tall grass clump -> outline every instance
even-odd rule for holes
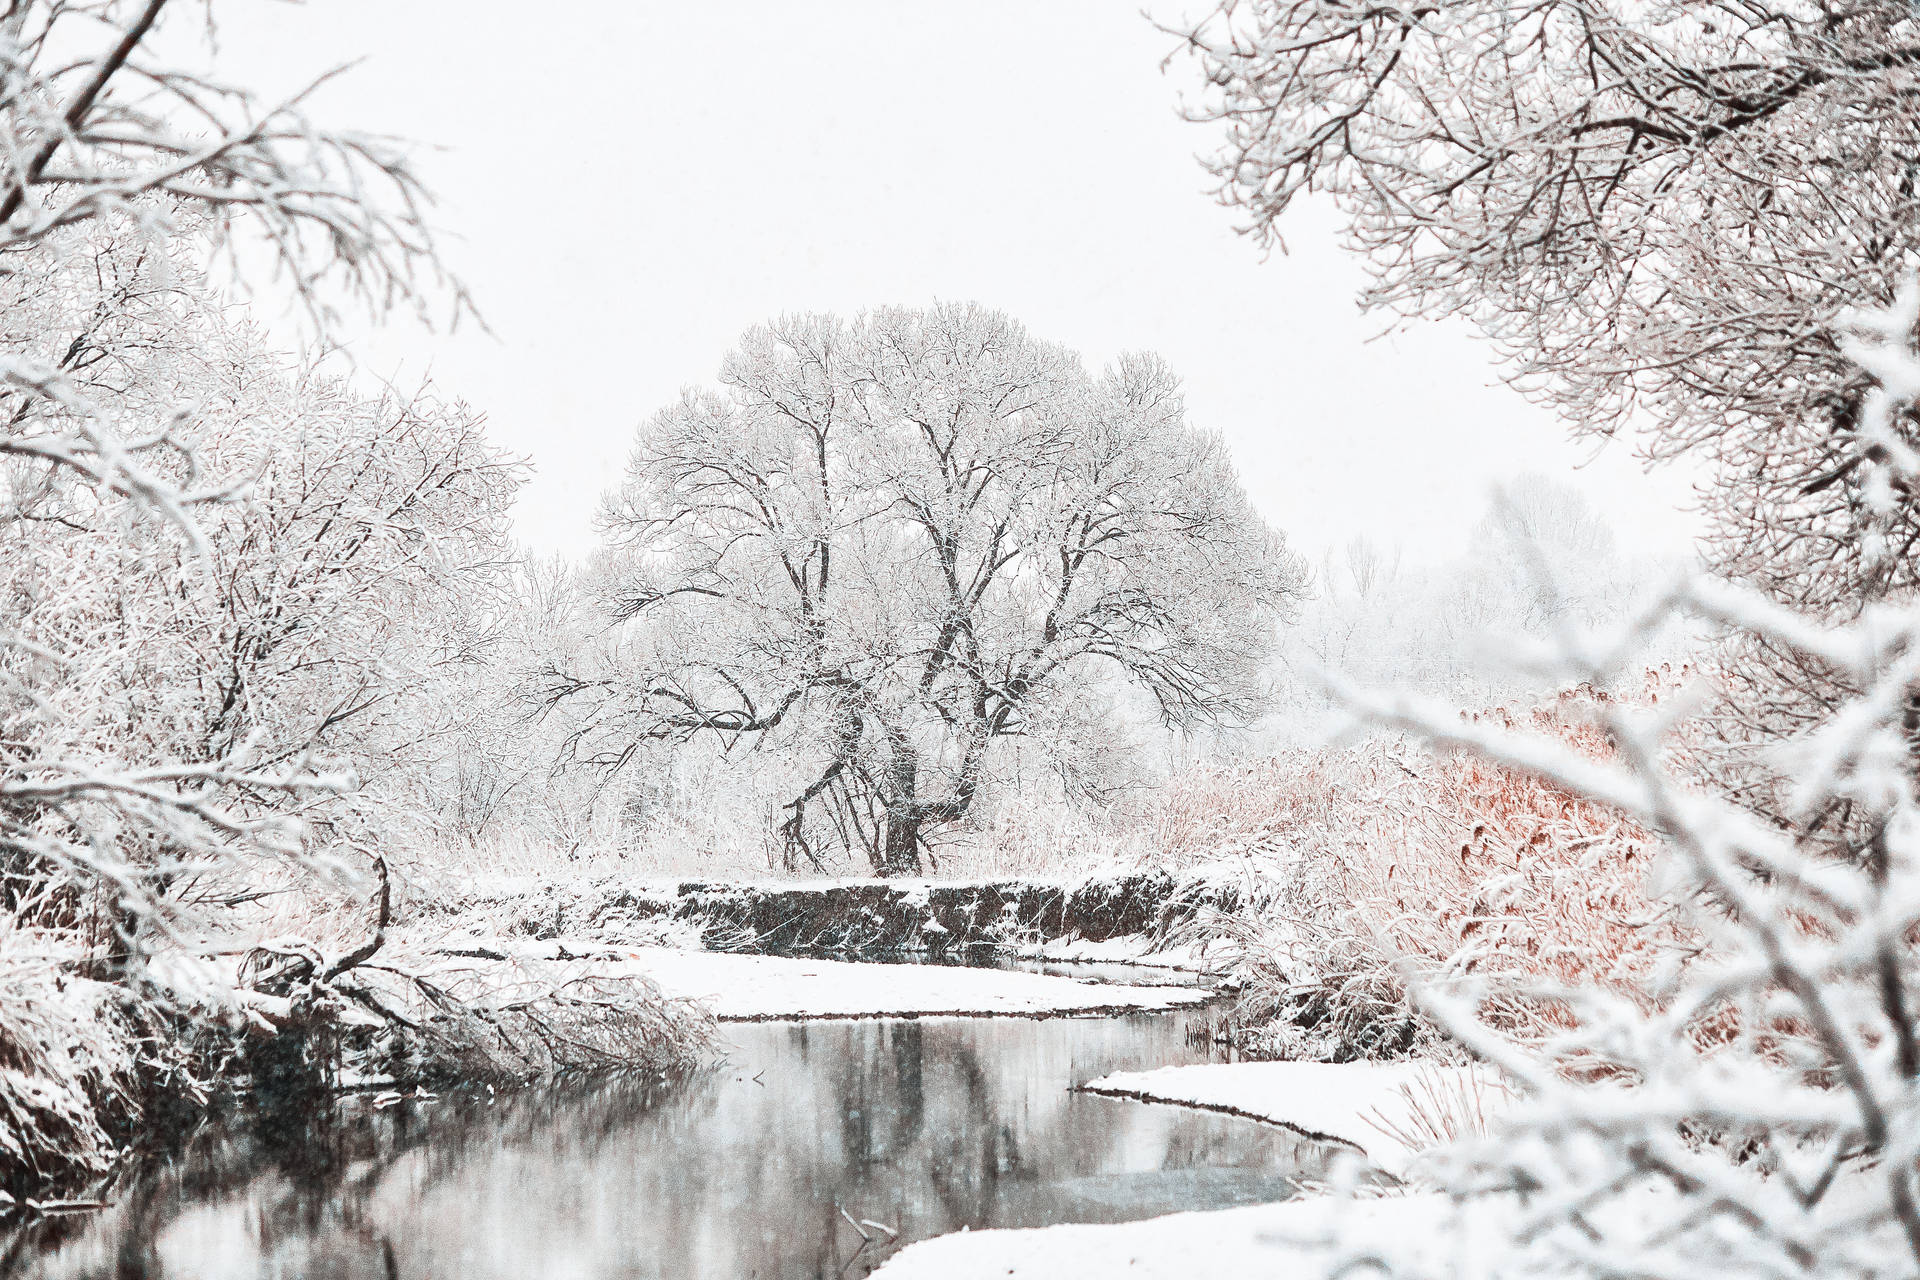
[[[1542,978],[1636,990],[1687,941],[1670,916],[1650,906],[1644,883],[1658,842],[1642,823],[1531,772],[1396,736],[1375,736],[1351,743],[1305,748],[1181,780],[1170,788],[1154,837],[1167,858],[1188,865],[1230,853],[1262,864],[1269,891],[1250,911],[1210,915],[1191,930],[1241,981],[1242,1004],[1267,1052],[1345,1060],[1448,1049],[1410,996],[1413,984],[1467,974],[1495,983]],[[1615,746],[1595,715],[1622,697],[1585,683],[1519,711],[1498,707],[1462,716],[1465,721],[1538,731],[1588,760],[1611,760]],[[1550,1003],[1513,995],[1499,998],[1489,1015],[1511,1036],[1537,1038],[1559,1024],[1563,1013]],[[1669,668],[1645,673],[1626,700],[1652,706],[1690,673]]]

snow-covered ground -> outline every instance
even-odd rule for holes
[[[1485,1069],[1412,1062],[1378,1063],[1253,1062],[1178,1066],[1143,1072],[1118,1073],[1085,1083],[1088,1092],[1201,1107],[1278,1123],[1312,1137],[1335,1140],[1359,1149],[1375,1167],[1398,1177],[1404,1174],[1436,1124],[1466,1125],[1477,1130],[1487,1114],[1500,1108],[1508,1094]]]
[[[1063,1225],[1032,1229],[952,1233],[908,1246],[876,1272],[882,1280],[1085,1280],[1243,1280],[1273,1275],[1299,1280],[1336,1273],[1352,1258],[1331,1246],[1334,1226],[1347,1241],[1366,1240],[1403,1261],[1439,1261],[1439,1253],[1463,1239],[1441,1230],[1452,1207],[1445,1196],[1426,1194],[1363,1199],[1317,1196],[1276,1204],[1217,1211],[1183,1213],[1118,1225]],[[1362,1265],[1348,1274],[1377,1274]]]
[[[1059,962],[1098,964],[1125,964],[1150,968],[1177,969],[1201,973],[1211,971],[1204,954],[1189,946],[1155,948],[1149,939],[1140,935],[1128,935],[1096,942],[1076,937],[1049,940],[1017,948],[1016,954],[1025,958]]]
[[[1307,1194],[1278,1204],[1174,1214],[1118,1225],[1065,1224],[1038,1228],[953,1233],[909,1245],[874,1273],[881,1280],[1116,1280],[1260,1280],[1346,1280],[1401,1275],[1477,1280],[1490,1275],[1527,1275],[1542,1280],[1640,1273],[1629,1268],[1588,1266],[1540,1237],[1539,1205],[1495,1194],[1459,1199],[1437,1192],[1384,1195]],[[1676,1207],[1672,1192],[1644,1189],[1582,1209],[1583,1229],[1627,1236],[1650,1215],[1671,1215]],[[1852,1217],[1858,1202],[1836,1190],[1827,1210]],[[1656,1267],[1658,1274],[1682,1274]]]
[[[557,960],[609,978],[642,973],[672,995],[700,1000],[723,1021],[960,1015],[1041,1016],[1157,1010],[1200,1004],[1209,993],[1186,987],[1116,985],[1014,971],[933,965],[862,963],[664,948],[608,949],[603,944],[559,941],[514,945],[514,950],[530,958]]]

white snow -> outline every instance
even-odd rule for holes
[[[1030,958],[1060,962],[1139,965],[1143,967],[1208,972],[1208,966],[1198,951],[1188,946],[1154,948],[1146,936],[1126,935],[1101,941],[1092,941],[1077,937],[1053,939],[1019,948],[1018,954]]]
[[[952,1233],[909,1245],[875,1272],[880,1280],[1113,1280],[1256,1280],[1266,1276],[1292,1280],[1373,1280],[1385,1276],[1424,1276],[1471,1280],[1493,1275],[1522,1275],[1549,1280],[1595,1275],[1548,1242],[1535,1239],[1538,1207],[1498,1194],[1459,1198],[1440,1192],[1383,1195],[1309,1194],[1286,1202],[1226,1210],[1187,1212],[1122,1224],[1063,1224],[1038,1228]],[[1606,1235],[1653,1214],[1670,1214],[1675,1194],[1646,1188],[1584,1210],[1585,1226]],[[1848,1214],[1847,1197],[1834,1195],[1829,1211]]]
[[[700,998],[723,1020],[921,1016],[948,1014],[1041,1015],[1173,1008],[1203,1003],[1208,993],[1196,989],[1110,985],[1014,971],[929,965],[892,965],[648,948],[632,963],[671,993]]]
[[[1015,971],[917,964],[879,964],[658,948],[607,948],[605,944],[561,941],[523,945],[515,949],[540,958],[569,957],[595,975],[645,974],[672,995],[701,1000],[723,1021],[962,1015],[1040,1016],[1167,1009],[1202,1004],[1210,993],[1185,987],[1105,984]]]
[[[1444,1231],[1451,1208],[1445,1196],[1426,1194],[1364,1199],[1324,1196],[1239,1209],[1183,1213],[1117,1225],[1059,1225],[1035,1229],[958,1232],[909,1245],[876,1272],[882,1280],[968,1280],[989,1276],[1002,1280],[1244,1280],[1264,1276],[1285,1276],[1290,1280],[1328,1275],[1352,1257],[1328,1243],[1335,1227],[1346,1240],[1374,1240],[1402,1261],[1435,1260],[1442,1251],[1462,1247],[1460,1239]],[[1361,1266],[1349,1274],[1378,1274]]]
[[[1480,1117],[1504,1104],[1508,1092],[1487,1069],[1407,1062],[1381,1063],[1251,1062],[1178,1066],[1143,1072],[1115,1073],[1080,1086],[1089,1092],[1226,1111],[1278,1123],[1312,1137],[1334,1140],[1358,1148],[1374,1166],[1397,1177],[1407,1173],[1420,1148],[1421,1115],[1467,1122],[1477,1130]]]

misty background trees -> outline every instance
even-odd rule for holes
[[[1254,516],[1217,439],[1185,422],[1172,374],[1146,357],[1096,375],[1003,317],[962,307],[791,322],[755,333],[727,362],[723,388],[659,414],[606,513],[609,550],[590,568],[530,564],[508,543],[505,517],[519,474],[453,392],[385,388],[336,356],[289,352],[217,278],[281,290],[322,337],[348,307],[460,310],[465,297],[440,266],[426,198],[401,148],[307,120],[302,101],[270,102],[198,53],[206,15],[150,3],[16,5],[6,16],[4,309],[5,769],[0,771],[8,898],[62,922],[87,916],[93,945],[113,953],[184,901],[248,898],[248,877],[371,864],[384,831],[407,829],[429,844],[617,845],[673,813],[708,806],[715,824],[773,833],[789,861],[832,868],[846,851],[891,872],[921,864],[929,831],[953,834],[997,781],[1096,808],[1177,754],[1171,743],[1257,743],[1274,705],[1304,696],[1306,659],[1401,676],[1486,623],[1526,622],[1503,598],[1512,556],[1476,552],[1465,576],[1383,547],[1312,571]],[[1282,663],[1268,653],[1272,626],[1307,609],[1306,622]],[[164,11],[180,60],[151,51]],[[1421,678],[1450,689],[1466,677],[1444,661]]]
[[[1624,551],[1607,520],[1570,486],[1545,475],[1521,474],[1489,497],[1463,551],[1443,557],[1415,556],[1404,546],[1384,544],[1363,536],[1324,550],[1314,563],[1310,595],[1297,624],[1287,629],[1281,643],[1284,682],[1270,714],[1272,732],[1283,741],[1316,742],[1339,717],[1339,700],[1324,688],[1327,676],[1347,679],[1369,687],[1407,689],[1472,707],[1537,696],[1546,690],[1539,678],[1515,671],[1503,648],[1515,640],[1541,642],[1602,627],[1628,612],[1645,593],[1686,573],[1695,562],[1682,548],[1662,557]],[[1700,640],[1699,629],[1677,626],[1649,639],[1646,656],[1650,662],[1682,660]]]

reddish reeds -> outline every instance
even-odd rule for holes
[[[1491,1026],[1526,1039],[1569,1025],[1568,1009],[1523,989],[1602,986],[1643,999],[1655,970],[1685,940],[1670,914],[1650,900],[1643,885],[1657,843],[1652,834],[1620,813],[1525,772],[1458,752],[1428,753],[1397,739],[1374,738],[1348,746],[1294,750],[1256,763],[1202,773],[1170,786],[1155,828],[1161,849],[1171,858],[1190,862],[1225,847],[1259,851],[1277,860],[1280,889],[1270,907],[1248,919],[1209,922],[1217,940],[1231,952],[1254,1016],[1306,1025],[1312,1051],[1336,1057],[1385,1055],[1417,1047],[1432,1034],[1407,999],[1408,979],[1484,978]],[[1476,715],[1557,739],[1594,759],[1609,759],[1614,747],[1589,712],[1615,695],[1583,687],[1519,712],[1497,706]],[[1680,676],[1654,672],[1634,700],[1654,700]]]

